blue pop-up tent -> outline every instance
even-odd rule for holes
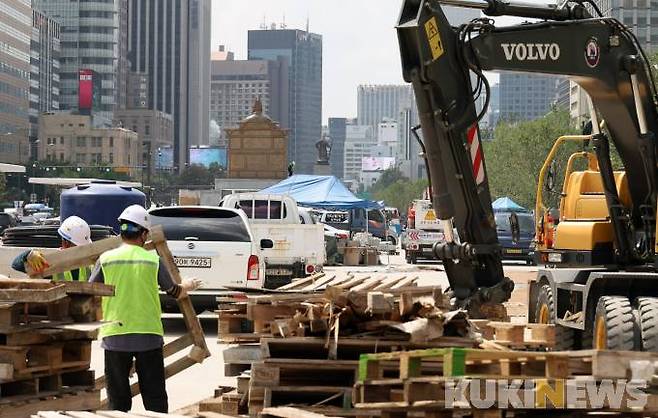
[[[371,209],[378,208],[383,208],[383,203],[357,198],[340,180],[333,176],[301,175],[294,175],[274,185],[260,191],[261,193],[289,195],[296,200],[299,205],[318,208],[345,210],[355,208]]]
[[[503,197],[498,199],[497,199],[492,203],[492,207],[495,212],[529,212],[525,208],[521,206],[508,197]]]

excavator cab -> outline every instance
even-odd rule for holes
[[[559,200],[559,218],[554,218],[555,209],[545,206],[545,196],[543,192],[553,175],[551,169],[554,165],[560,148],[567,143],[574,142],[584,144],[590,141],[591,135],[559,137],[544,163],[539,179],[536,198],[536,246],[538,262],[545,265],[565,267],[600,266],[612,264],[614,259],[614,233],[605,197],[601,175],[595,153],[588,151],[573,152],[568,159]],[[626,208],[630,208],[631,204],[627,178],[625,171],[614,171],[614,178],[620,199]],[[576,171],[575,166],[578,160],[586,160],[587,168]]]

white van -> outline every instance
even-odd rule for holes
[[[177,206],[152,209],[150,212],[152,225],[162,225],[170,249],[183,277],[195,277],[204,281],[204,287],[190,294],[196,308],[205,307],[214,309],[216,305],[216,296],[228,287],[236,288],[262,288],[264,281],[264,263],[259,255],[262,248],[271,248],[273,244],[271,240],[264,239],[256,242],[247,219],[243,212],[234,209],[198,206]]]

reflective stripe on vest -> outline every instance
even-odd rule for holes
[[[91,274],[91,267],[83,267],[78,270],[78,281],[82,281],[87,282]],[[65,271],[67,272],[55,274],[53,277],[53,281],[73,281],[73,275],[71,271]]]
[[[115,297],[102,297],[103,319],[111,323],[102,327],[100,331],[100,338],[116,335],[135,334],[150,334],[163,335],[157,276],[158,276],[159,258],[157,254],[148,251],[139,246],[125,244],[101,255],[100,262],[105,284],[115,285]]]

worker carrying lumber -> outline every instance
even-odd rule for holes
[[[129,411],[133,403],[129,380],[129,376],[134,359],[144,406],[147,410],[166,413],[168,409],[168,398],[166,393],[163,348],[163,329],[158,287],[172,297],[179,298],[201,286],[201,281],[194,279],[185,279],[181,285],[176,284],[158,255],[143,248],[150,228],[150,218],[143,206],[133,205],[124,210],[118,219],[123,243],[120,247],[103,253],[98,260],[90,277],[89,282],[101,282],[115,286],[115,297],[102,297],[103,320],[110,323],[100,329],[101,347],[106,351],[104,361],[109,410]]]
[[[77,246],[85,245],[91,243],[91,231],[89,226],[86,221],[77,216],[70,216],[63,221],[57,231],[61,239],[61,249],[65,249]],[[42,253],[38,250],[31,249],[20,254],[12,261],[12,269],[25,273],[28,266],[33,271],[37,273],[42,273],[49,266]],[[56,281],[87,281],[90,275],[91,267],[82,267],[82,268],[57,274],[51,278]]]

